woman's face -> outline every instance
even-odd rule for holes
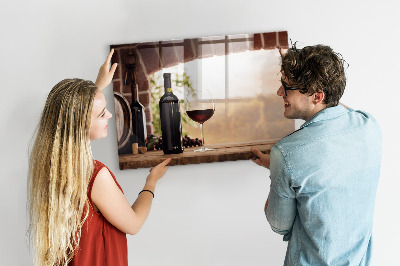
[[[90,140],[94,140],[106,137],[107,135],[107,125],[108,121],[112,116],[112,115],[106,108],[106,103],[104,95],[101,91],[98,90],[95,96],[92,111],[92,113],[90,131]]]

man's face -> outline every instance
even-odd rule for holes
[[[283,97],[284,103],[284,109],[285,107],[284,115],[286,118],[293,119],[300,119],[307,120],[312,117],[314,105],[312,101],[312,97],[307,94],[303,94],[298,90],[286,90],[287,95],[286,96],[282,84],[277,91],[277,95]],[[282,72],[282,81],[288,86],[292,87],[296,87],[296,85],[289,82]]]

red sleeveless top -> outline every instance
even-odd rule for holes
[[[98,161],[94,160],[94,169],[92,177],[89,183],[87,193],[89,204],[89,211],[88,216],[81,230],[81,237],[79,245],[72,260],[69,264],[71,266],[79,265],[80,266],[101,266],[105,265],[110,266],[123,266],[128,265],[127,242],[126,234],[122,232],[107,221],[101,213],[96,212],[91,196],[92,189],[94,181],[99,171],[104,167],[108,169],[115,182],[122,192],[123,192],[114,175],[105,165]]]

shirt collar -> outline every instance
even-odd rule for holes
[[[352,109],[347,109],[341,105],[337,105],[337,106],[326,108],[322,110],[316,114],[304,123],[300,128],[301,129],[313,123],[331,119],[341,116],[350,111]]]

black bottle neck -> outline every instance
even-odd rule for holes
[[[163,74],[164,80],[164,85],[165,93],[172,93],[171,82],[171,74],[169,73],[165,73]]]
[[[131,87],[132,98],[132,102],[137,101],[138,101],[138,85],[136,84],[132,84]]]

